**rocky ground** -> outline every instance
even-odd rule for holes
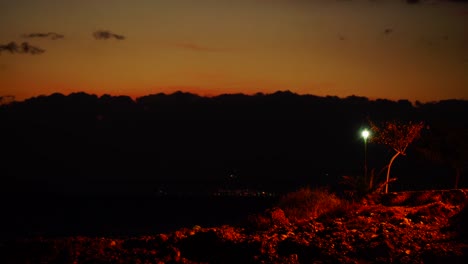
[[[468,190],[453,190],[447,191],[393,193],[386,195],[379,195],[350,206],[345,210],[316,218],[290,223],[280,208],[272,208],[259,215],[254,215],[236,226],[223,226],[211,228],[195,227],[181,229],[171,233],[134,237],[98,237],[33,238],[6,242],[0,245],[0,263],[7,263],[446,263],[468,263],[468,231],[466,225],[468,218]]]

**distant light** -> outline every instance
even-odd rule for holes
[[[370,134],[368,130],[363,130],[361,134],[364,139],[367,139],[368,138]]]

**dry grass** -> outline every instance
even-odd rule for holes
[[[341,214],[344,214],[349,211],[352,206],[349,202],[341,199],[339,197],[325,189],[312,189],[308,187],[304,187],[294,192],[289,193],[280,198],[278,205],[284,212],[286,216],[290,221],[295,222],[312,218],[316,218],[320,216],[337,216]]]

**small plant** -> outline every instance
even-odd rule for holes
[[[311,218],[315,218],[327,214],[334,214],[348,208],[349,203],[339,198],[339,197],[325,189],[312,189],[309,187],[305,187],[293,192],[289,193],[280,198],[278,205],[284,212],[286,216],[290,221],[295,222]]]
[[[285,213],[282,209],[277,207],[272,208],[268,209],[261,213],[251,215],[247,217],[247,221],[245,226],[247,229],[262,230],[267,230],[273,227],[278,226],[284,226],[289,224],[289,221],[285,215]]]
[[[343,189],[341,197],[345,199],[354,203],[366,203],[370,202],[374,204],[379,202],[380,195],[388,184],[397,180],[396,178],[391,178],[387,181],[381,182],[377,181],[380,177],[383,172],[388,169],[388,164],[382,168],[380,172],[376,175],[374,167],[371,171],[369,179],[361,176],[343,176],[339,183]]]

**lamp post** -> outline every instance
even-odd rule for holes
[[[370,133],[366,128],[365,130],[363,130],[361,134],[364,139],[364,179],[367,180],[367,138],[369,137]]]

